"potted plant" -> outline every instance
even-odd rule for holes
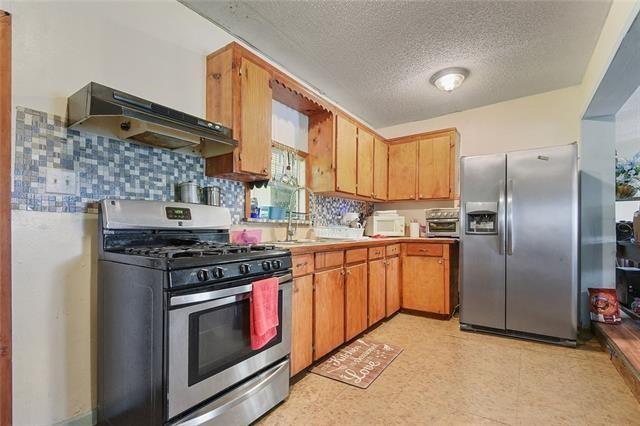
[[[616,199],[621,200],[634,198],[634,197],[640,185],[640,153],[637,153],[632,159],[627,160],[619,156],[616,151]]]

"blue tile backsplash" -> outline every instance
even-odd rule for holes
[[[363,213],[365,216],[373,214],[373,204],[361,201],[336,197],[325,196],[319,195],[315,195],[311,200],[311,209],[314,226],[325,226],[337,224],[344,213],[350,212]]]
[[[175,185],[180,182],[192,180],[202,186],[221,186],[222,205],[230,209],[233,223],[238,223],[244,218],[244,185],[239,182],[208,177],[204,176],[204,158],[183,154],[135,143],[67,129],[62,117],[21,107],[17,107],[14,173],[14,187],[11,201],[13,209],[53,212],[96,213],[98,201],[105,198],[164,200],[175,200]],[[323,226],[337,223],[343,212],[352,211],[370,214],[373,208],[373,204],[359,201],[318,195],[312,198],[313,224]],[[46,168],[58,168],[75,172],[78,190],[75,195],[46,193]]]
[[[175,200],[175,185],[180,182],[191,180],[203,186],[215,185],[221,187],[222,204],[231,210],[232,222],[237,223],[242,219],[244,210],[244,186],[240,182],[204,177],[204,158],[182,154],[167,150],[67,129],[61,117],[25,108],[17,107],[14,173],[14,189],[12,195],[12,209],[57,212],[78,212],[93,213],[97,211],[97,201],[107,197],[127,199]],[[75,172],[77,181],[77,195],[67,195],[46,193],[46,168],[59,168]]]

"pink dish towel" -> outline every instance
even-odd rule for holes
[[[278,309],[278,295],[279,279],[274,277],[258,281],[252,283],[252,292],[250,302],[250,323],[251,347],[254,351],[263,347],[276,336],[277,331],[276,329],[279,324]]]

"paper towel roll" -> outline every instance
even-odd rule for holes
[[[411,238],[415,238],[419,237],[420,225],[418,222],[411,222],[410,225],[409,233]]]

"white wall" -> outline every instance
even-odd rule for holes
[[[66,116],[66,98],[92,80],[197,116],[205,116],[205,100],[204,91],[206,55],[233,40],[231,36],[173,0],[101,1],[64,0],[47,2],[21,1],[5,1],[6,6],[13,15],[14,46],[13,80],[14,104]]]
[[[379,132],[386,137],[394,137],[452,127],[456,127],[460,134],[460,156],[485,154],[552,145],[567,144],[579,140],[579,124],[577,118],[579,111],[578,86],[571,87],[485,106],[422,121],[411,122],[380,129]]]
[[[460,135],[460,155],[465,156],[486,154],[553,145],[569,144],[579,139],[579,109],[578,86],[567,88],[512,100],[421,121],[411,122],[380,129],[379,132],[386,137],[394,137],[452,127],[456,127]],[[408,222],[412,219],[418,220],[421,224],[425,224],[424,209],[436,207],[453,207],[455,202],[437,202],[401,203],[384,203],[375,205],[376,210],[398,209]]]
[[[96,215],[40,213],[14,210],[12,214],[13,260],[13,319],[14,425],[46,425],[88,412],[96,403],[96,268],[97,251],[96,238],[97,219]]]
[[[272,104],[272,139],[278,142],[304,152],[308,152],[308,117],[305,115],[273,99]]]
[[[205,116],[205,56],[233,40],[231,36],[173,0],[137,1],[57,1],[53,2],[3,1],[1,7],[13,13],[13,104],[65,116],[67,97],[90,81],[96,81],[198,116]],[[95,259],[96,215],[44,213],[13,211],[14,419],[15,425],[48,425],[71,418],[91,419],[90,412],[96,404]]]
[[[615,204],[615,221],[632,221],[634,213],[640,209],[640,199],[635,201],[617,201]]]

